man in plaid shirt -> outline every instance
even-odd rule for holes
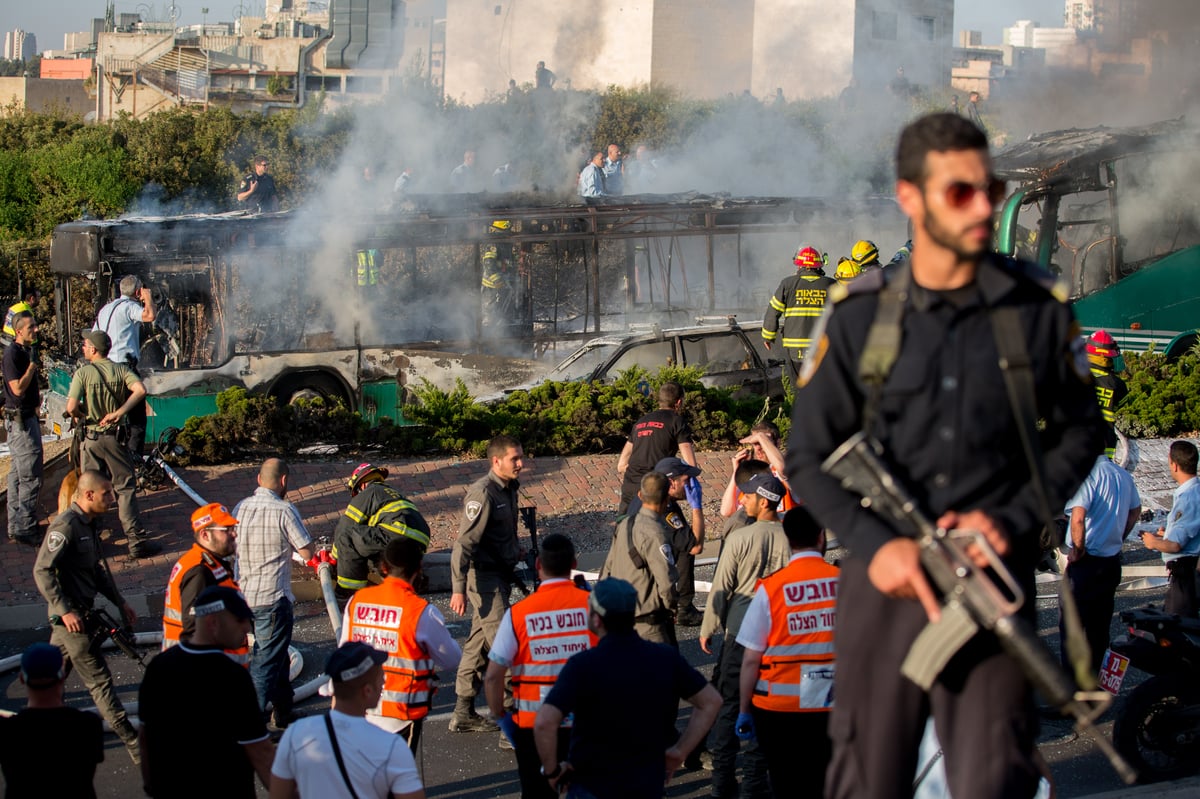
[[[289,648],[292,636],[294,595],[291,590],[291,555],[293,548],[307,561],[314,557],[313,542],[296,507],[285,499],[288,487],[288,465],[281,459],[271,458],[264,461],[257,478],[259,488],[235,507],[239,538],[237,568],[241,590],[253,612],[255,641],[250,657],[250,670],[260,706],[265,716],[268,704],[274,705],[274,725],[282,730],[294,717],[292,712],[293,696],[289,676]]]

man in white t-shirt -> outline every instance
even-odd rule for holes
[[[325,671],[333,680],[334,705],[328,714],[305,718],[290,725],[280,742],[272,768],[270,799],[294,799],[298,797],[331,797],[352,794],[361,799],[383,799],[390,796],[400,799],[424,799],[425,793],[412,755],[403,737],[379,729],[365,719],[367,711],[379,703],[384,683],[383,665],[388,654],[358,641],[342,644],[329,658]]]

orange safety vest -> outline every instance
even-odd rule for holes
[[[187,551],[173,567],[166,588],[163,615],[162,649],[165,650],[179,643],[184,627],[183,622],[184,614],[190,612],[192,608],[183,608],[180,588],[183,576],[194,568],[202,566],[210,572],[212,580],[216,585],[240,589],[229,570],[214,556],[198,544],[193,544],[192,548]],[[248,668],[250,649],[248,645],[239,648],[225,650],[226,654],[236,662]]]
[[[510,669],[516,712],[516,721],[519,727],[532,729],[538,710],[569,657],[596,645],[598,639],[587,627],[589,593],[568,580],[540,585],[532,595],[512,606],[510,613],[518,648]]]
[[[805,712],[828,711],[832,705],[832,690],[834,670],[834,633],[839,569],[820,558],[802,557],[791,561],[786,567],[760,580],[759,584],[765,591],[769,601],[771,624],[752,701],[753,705],[764,710],[782,712]]]
[[[418,720],[428,715],[433,696],[434,661],[417,639],[418,621],[429,603],[418,595],[407,581],[389,576],[381,584],[361,589],[355,593],[346,609],[349,622],[347,641],[361,641],[389,654],[384,666],[385,678],[383,692],[378,709],[382,716],[399,719]]]

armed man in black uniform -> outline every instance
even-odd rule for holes
[[[491,720],[480,716],[474,707],[488,663],[488,653],[509,604],[509,597],[515,580],[513,571],[523,555],[517,537],[519,475],[523,467],[523,447],[517,440],[507,435],[498,435],[489,442],[486,453],[491,463],[489,473],[472,484],[467,493],[458,537],[454,544],[451,559],[452,596],[448,607],[459,616],[465,615],[468,597],[472,607],[472,621],[456,677],[457,702],[449,727],[450,732],[496,731],[500,728]]]
[[[390,474],[386,468],[362,462],[346,482],[352,498],[335,530],[332,553],[337,561],[337,585],[339,592],[344,595],[367,586],[370,561],[378,562],[389,542],[397,536],[411,538],[419,544],[423,553],[430,543],[430,527],[413,503],[396,489],[384,482]]]
[[[1017,664],[990,633],[977,632],[941,671],[927,693],[901,674],[900,666],[926,622],[942,616],[938,600],[921,565],[918,545],[822,469],[822,462],[847,439],[863,430],[883,444],[882,460],[939,528],[980,531],[1027,592],[1022,612],[1032,618],[1038,531],[1049,508],[1060,508],[1086,476],[1102,446],[1102,426],[1077,325],[1050,277],[1030,264],[1005,261],[988,252],[994,205],[1004,196],[1004,185],[993,176],[986,136],[957,114],[934,114],[915,121],[902,132],[897,153],[897,198],[915,228],[911,260],[889,271],[868,273],[836,294],[819,327],[800,378],[787,461],[789,478],[814,516],[848,547],[838,590],[836,700],[829,727],[835,753],[827,777],[826,797],[910,797],[919,743],[927,717],[932,714],[945,754],[950,793],[975,799],[1033,797],[1040,777],[1033,758],[1037,724],[1030,685]],[[1010,371],[1021,369],[1036,418],[1011,407],[1000,355],[1016,343],[1023,344],[1027,366],[1006,357]],[[1040,443],[1044,496],[1040,496],[1021,437],[1041,419]]]
[[[85,470],[80,476],[71,507],[53,520],[41,545],[34,567],[34,577],[39,591],[48,603],[48,614],[52,624],[51,643],[61,649],[68,671],[73,667],[78,671],[103,717],[122,740],[135,764],[140,763],[136,732],[114,690],[112,676],[100,649],[104,636],[93,636],[97,625],[88,617],[98,592],[110,600],[130,625],[136,622],[136,613],[120,594],[102,557],[98,525],[99,518],[116,500],[111,482],[97,471]]]

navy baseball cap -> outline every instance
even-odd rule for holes
[[[383,664],[388,659],[388,654],[360,641],[348,641],[337,649],[326,662],[325,673],[336,682],[345,682],[356,679],[366,673],[374,666]]]
[[[670,478],[676,478],[681,476],[692,477],[700,475],[702,471],[700,468],[691,465],[677,457],[667,457],[659,461],[655,466],[654,471],[658,472]]]
[[[21,677],[26,686],[37,688],[48,687],[65,679],[64,659],[58,647],[47,643],[36,643],[27,648],[23,653],[20,660]]]
[[[253,618],[253,613],[244,598],[238,590],[227,586],[211,586],[200,593],[193,606],[192,611],[195,616],[199,617],[223,611],[230,611],[238,620],[248,620]]]
[[[631,614],[635,612],[637,601],[637,592],[629,582],[616,578],[608,578],[598,581],[593,587],[589,600],[591,608],[602,617],[606,616],[610,613]]]
[[[768,471],[753,476],[737,486],[738,490],[745,494],[755,494],[777,505],[782,499],[786,491],[782,482]]]

